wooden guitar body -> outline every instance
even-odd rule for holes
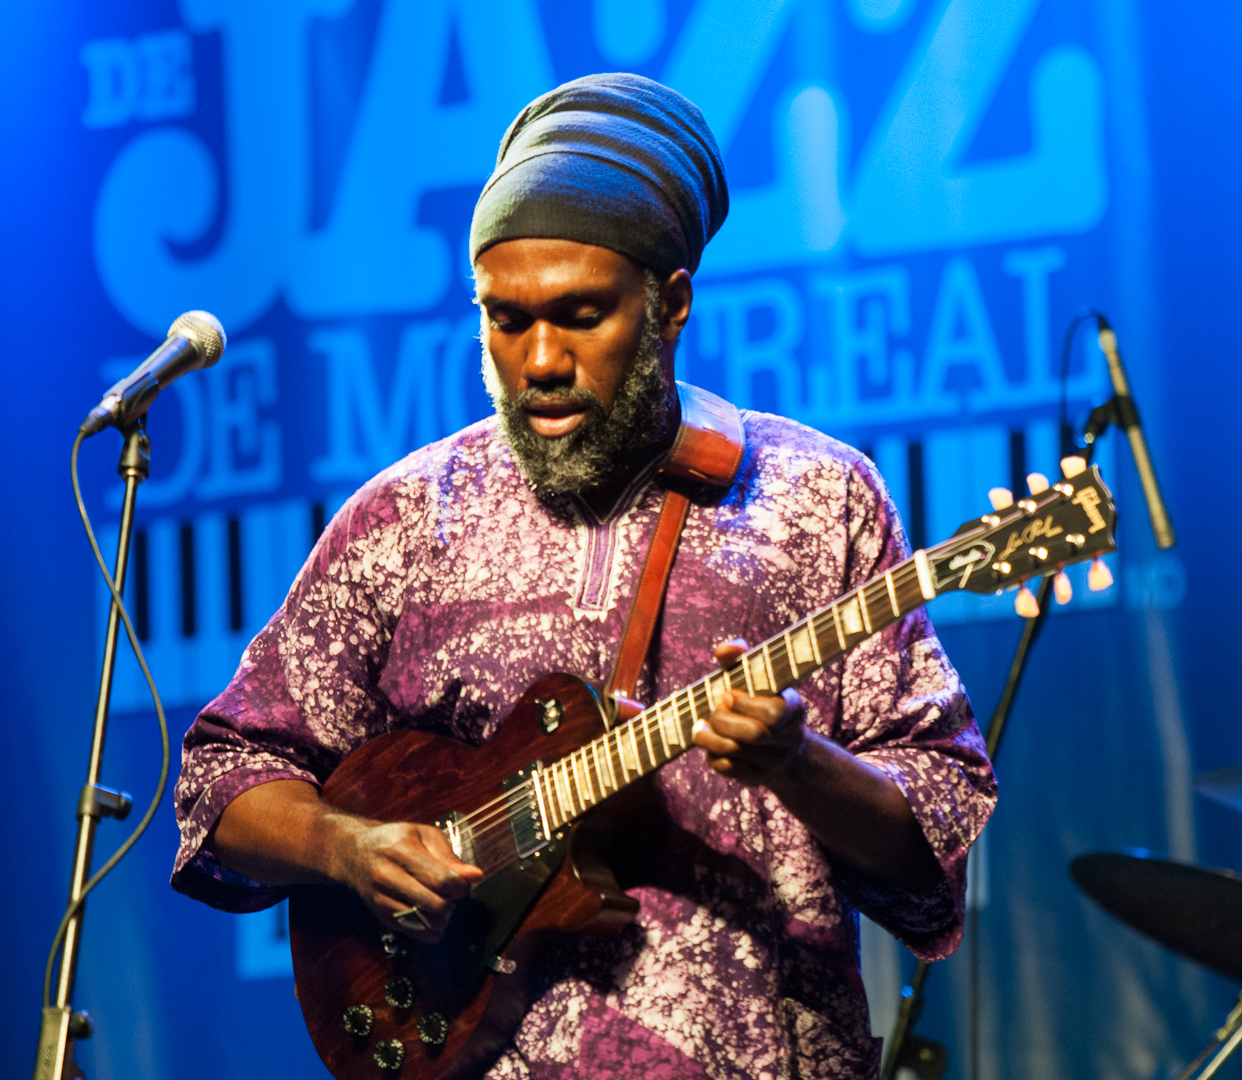
[[[554,673],[533,684],[484,748],[420,731],[390,733],[368,743],[342,761],[324,786],[323,798],[343,810],[383,821],[440,822],[494,804],[497,809],[490,829],[463,838],[463,858],[486,867],[508,858],[510,864],[486,877],[458,907],[441,943],[431,947],[388,932],[350,889],[312,885],[296,891],[290,901],[290,927],[297,993],[313,1043],[327,1067],[340,1080],[399,1076],[430,1080],[462,1080],[483,1075],[503,1050],[525,1014],[536,947],[550,934],[567,931],[607,931],[621,928],[634,918],[639,903],[621,892],[609,870],[590,849],[578,823],[533,840],[519,833],[534,819],[519,806],[511,815],[506,805],[506,783],[536,762],[552,762],[576,750],[605,731],[602,706],[595,689],[573,676]],[[542,846],[525,858],[515,857],[540,842]]]

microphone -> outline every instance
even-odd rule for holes
[[[1115,422],[1126,431],[1145,496],[1153,529],[1158,547],[1162,549],[1172,548],[1177,540],[1167,513],[1149,456],[1137,409],[1129,391],[1128,383],[1117,346],[1116,335],[1105,317],[1097,312],[1099,346],[1106,356],[1115,393],[1114,402]]]
[[[188,372],[214,365],[225,350],[227,339],[221,323],[208,312],[196,310],[184,313],[170,326],[167,339],[135,370],[108,390],[80,427],[81,436],[88,437],[110,426],[126,427],[144,416],[160,391]]]

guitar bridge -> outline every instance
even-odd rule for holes
[[[519,859],[525,859],[547,846],[549,840],[537,794],[536,786],[532,781],[543,762],[536,761],[503,780],[502,786],[506,793],[514,793],[508,804],[508,815],[516,851]]]

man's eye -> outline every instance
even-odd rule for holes
[[[572,319],[573,324],[578,327],[589,328],[597,326],[603,318],[602,313],[594,308],[589,310],[581,311],[575,313]]]
[[[503,333],[509,333],[520,332],[529,324],[529,320],[509,314],[495,313],[497,314],[489,314],[489,325],[494,329]]]

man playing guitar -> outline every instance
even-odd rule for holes
[[[699,110],[672,90],[633,75],[578,79],[531,103],[513,123],[476,210],[471,235],[487,384],[497,415],[402,460],[363,486],[331,521],[276,616],[247,649],[236,677],[187,732],[177,799],[182,838],[173,887],[220,908],[244,912],[276,903],[293,885],[347,883],[387,928],[435,943],[482,872],[456,856],[443,831],[426,821],[382,822],[346,814],[320,798],[319,787],[347,754],[384,732],[417,727],[482,745],[526,686],[550,670],[604,680],[617,650],[666,484],[658,470],[680,424],[673,351],[693,307],[692,272],[728,210],[723,161]],[[728,691],[693,729],[697,746],[653,775],[641,807],[617,826],[617,877],[641,906],[633,926],[612,937],[572,938],[549,955],[530,1009],[490,1077],[867,1077],[879,1072],[858,965],[858,911],[867,913],[928,959],[950,954],[961,938],[966,856],[995,804],[995,784],[967,698],[923,611],[918,609],[809,678],[797,696]],[[635,695],[650,703],[807,613],[907,557],[907,540],[876,470],[858,451],[786,419],[744,411],[745,450],[731,488],[692,499],[657,632]]]

